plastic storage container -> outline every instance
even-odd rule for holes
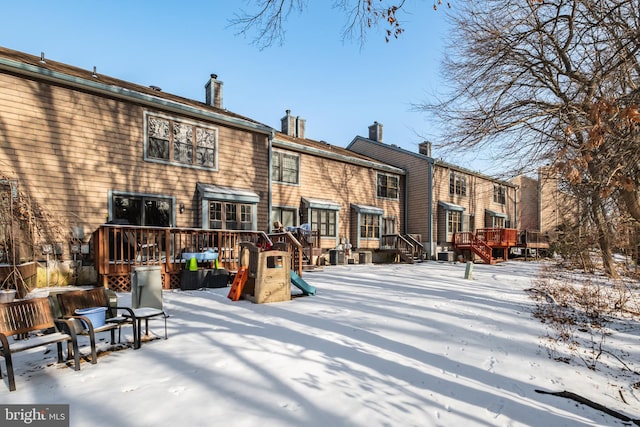
[[[0,290],[0,303],[4,303],[13,302],[15,298],[16,294],[16,290],[10,289],[2,289],[4,290]]]
[[[74,312],[78,315],[87,317],[91,323],[94,329],[104,326],[106,322],[106,307],[91,307],[93,308],[77,309]],[[88,329],[86,322],[82,321],[84,328]]]

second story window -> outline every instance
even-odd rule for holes
[[[146,145],[145,160],[160,161],[214,170],[217,166],[217,129],[184,121],[180,121],[162,116],[145,114]]]
[[[504,186],[498,185],[494,185],[493,200],[496,203],[503,204],[503,206],[506,202],[506,189]]]
[[[293,184],[299,184],[299,156],[282,152],[274,151],[272,159],[272,180],[275,182],[279,182]]]
[[[467,194],[467,187],[466,176],[455,172],[450,172],[449,188],[449,192],[451,195],[466,196]]]
[[[383,198],[398,199],[399,179],[397,176],[391,175],[381,174],[377,174],[377,196]]]

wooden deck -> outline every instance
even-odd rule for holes
[[[532,230],[522,230],[519,235],[518,243],[517,247],[532,249],[549,249],[550,247],[549,236],[538,231]]]
[[[95,266],[100,284],[113,290],[127,292],[131,290],[131,274],[136,266],[160,266],[163,279],[163,289],[180,288],[180,273],[186,266],[188,256],[183,254],[200,253],[216,248],[218,254],[218,267],[234,272],[239,269],[240,243],[249,242],[263,248],[272,247],[273,242],[266,233],[259,231],[221,230],[211,230],[191,228],[155,227],[103,224],[93,234],[92,241]],[[302,276],[302,246],[291,234],[278,239],[281,250],[288,250],[291,254],[292,264],[291,269]],[[214,268],[214,261],[198,261],[198,268]]]
[[[470,250],[481,258],[486,264],[494,264],[498,260],[507,260],[509,248],[517,246],[518,242],[517,237],[517,230],[509,228],[486,228],[480,229],[475,232],[465,232],[455,233],[453,242],[455,249]],[[502,251],[502,256],[495,256],[493,252],[499,252]]]

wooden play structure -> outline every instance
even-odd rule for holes
[[[263,251],[254,244],[246,242],[241,244],[240,259],[240,267],[235,277],[228,295],[231,300],[236,301],[243,298],[258,304],[291,300],[291,260],[289,252],[276,250]]]

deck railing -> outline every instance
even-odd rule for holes
[[[517,230],[510,228],[487,228],[478,230],[478,238],[485,241],[489,246],[494,247],[511,247],[517,245]]]
[[[260,247],[270,246],[272,243],[267,234],[261,231],[227,230],[214,230],[189,228],[150,227],[140,226],[103,224],[94,232],[92,241],[95,265],[101,284],[120,291],[130,291],[130,274],[136,266],[160,266],[163,277],[163,287],[168,288],[179,288],[179,275],[186,265],[188,254],[204,252],[215,249],[218,253],[218,267],[236,272],[239,267],[240,243],[250,242]],[[200,268],[214,268],[214,261],[198,261]]]
[[[289,252],[291,256],[291,269],[295,271],[300,275],[302,274],[303,264],[303,253],[304,249],[302,244],[298,240],[291,232],[282,232],[276,233],[269,234],[269,237],[273,243],[275,249]]]
[[[520,232],[518,246],[532,248],[548,249],[550,247],[549,238],[548,234],[544,234],[539,231],[535,230],[522,230]]]
[[[453,241],[454,247],[467,248],[471,246],[472,242],[475,238],[475,232],[456,232],[453,236]]]
[[[504,247],[511,247],[517,245],[517,230],[510,228],[484,228],[482,229],[478,229],[475,233],[476,238],[481,241],[485,242],[488,246],[501,248]],[[472,232],[463,232],[461,233],[456,233],[457,238],[462,240],[454,242],[457,244],[469,243],[472,241],[468,233],[473,234]]]
[[[503,249],[502,259],[506,260],[508,253],[508,249],[517,245],[517,230],[509,228],[485,228],[479,229],[475,232],[461,232],[455,233],[453,239],[454,247],[460,249],[469,249],[481,257],[486,263],[494,263],[493,253],[492,249]]]
[[[483,229],[479,229],[475,232],[459,232],[454,234],[454,240],[453,242],[456,247],[461,247],[470,246],[474,240],[479,240],[484,242],[491,247],[512,247],[518,245],[517,234],[517,230],[508,228],[485,228]]]
[[[416,250],[416,248],[408,239],[401,235],[397,234],[384,234],[381,239],[381,249],[394,250],[396,253],[396,261],[399,261],[398,257],[399,258],[407,262],[413,262],[414,255]]]
[[[415,259],[422,259],[424,255],[424,246],[421,242],[421,235],[406,234],[404,237],[413,247],[413,254],[412,254]]]

